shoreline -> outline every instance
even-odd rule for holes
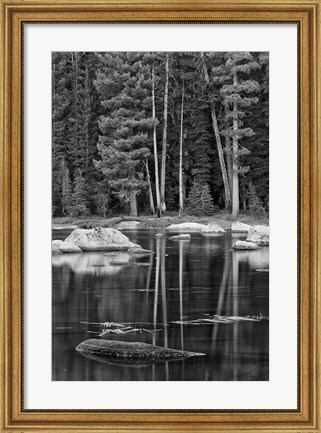
[[[126,222],[132,222],[136,221],[138,223],[131,229],[154,229],[165,228],[170,225],[188,222],[207,224],[214,222],[226,230],[230,229],[233,222],[239,222],[251,225],[251,226],[260,225],[269,225],[268,217],[262,218],[248,214],[239,214],[238,218],[234,219],[231,215],[226,212],[218,212],[209,217],[182,216],[174,215],[166,215],[159,218],[155,216],[144,216],[132,217],[123,215],[107,218],[99,217],[95,216],[82,218],[58,217],[52,219],[52,229],[63,229],[84,228],[104,227],[105,228],[118,228],[116,227],[119,223]]]

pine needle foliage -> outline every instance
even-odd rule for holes
[[[198,216],[209,216],[213,215],[214,211],[214,207],[213,200],[210,194],[210,190],[209,185],[205,182],[198,178],[195,178],[188,197],[187,206],[187,210],[188,214]]]
[[[249,209],[253,215],[260,217],[264,217],[266,216],[266,212],[263,205],[262,201],[256,192],[256,188],[253,183],[249,183],[248,196],[248,205]]]
[[[72,197],[72,201],[71,210],[72,216],[79,217],[88,216],[90,213],[87,207],[86,192],[85,180],[80,169],[78,169],[74,182]]]

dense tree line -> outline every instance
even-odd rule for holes
[[[267,53],[234,52],[206,53],[195,52],[181,53],[124,52],[106,53],[82,52],[54,52],[52,59],[52,122],[53,216],[68,216],[111,215],[115,213],[146,214],[151,213],[160,215],[167,210],[198,215],[210,215],[217,209],[226,209],[236,217],[240,209],[258,213],[268,213],[269,193],[269,135],[268,130],[269,62]]]

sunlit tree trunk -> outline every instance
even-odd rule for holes
[[[153,128],[153,143],[154,155],[155,175],[155,179],[156,199],[156,203],[158,216],[160,216],[161,211],[160,200],[159,178],[158,162],[157,141],[156,130],[156,126],[155,122]],[[153,62],[152,69],[152,116],[154,120],[155,121],[156,121],[155,99],[155,69],[154,64]]]
[[[231,198],[229,185],[228,178],[224,156],[221,140],[220,134],[217,121],[217,118],[214,105],[214,101],[211,99],[210,103],[212,123],[216,141],[219,159],[221,169],[224,188],[225,198],[225,206],[229,211],[231,208]],[[205,62],[203,54],[201,53],[203,60],[203,67],[204,71],[205,81],[207,85],[210,83],[208,71]]]
[[[147,157],[145,161],[146,173],[148,185],[149,195],[150,207],[153,214],[154,216],[155,212],[154,202],[153,198],[152,189],[150,176],[148,162]]]
[[[163,127],[163,138],[162,143],[161,176],[161,180],[160,203],[161,211],[164,212],[166,211],[165,196],[165,182],[166,160],[167,134],[167,128],[168,106],[168,97],[169,75],[169,56],[167,52],[165,62],[165,79],[164,100],[164,104]]]
[[[239,213],[239,187],[238,164],[238,138],[237,134],[238,130],[238,105],[236,100],[233,103],[233,168],[232,191],[233,191],[232,198],[232,213],[233,217],[237,217]],[[233,78],[233,85],[236,87],[238,83],[237,77],[237,73],[234,71]]]
[[[228,134],[225,134],[225,146],[226,162],[230,191],[231,197],[232,195],[232,180],[233,176],[232,157],[231,139]],[[227,115],[229,111],[228,104],[226,101],[225,106],[225,111],[226,115]]]
[[[130,216],[134,216],[134,217],[138,216],[137,209],[137,199],[136,195],[137,193],[136,191],[132,191],[130,197]]]
[[[180,142],[179,163],[179,215],[181,215],[183,211],[184,204],[183,187],[183,128],[184,106],[184,82],[183,80],[182,91],[182,100],[181,109],[180,130]]]

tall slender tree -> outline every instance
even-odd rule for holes
[[[215,136],[217,149],[219,158],[223,182],[225,195],[225,205],[228,210],[231,208],[231,197],[229,184],[227,171],[224,157],[223,146],[222,146],[220,134],[215,108],[213,95],[208,96],[210,100],[210,104],[212,123]],[[210,81],[207,64],[205,58],[204,53],[201,53],[201,63],[204,75],[205,82],[208,88],[209,87]]]
[[[160,187],[159,184],[158,155],[157,146],[157,138],[156,127],[157,125],[155,103],[155,62],[153,59],[152,68],[152,116],[154,120],[153,131],[153,145],[154,159],[155,179],[156,201],[157,211],[159,217],[161,213]]]
[[[98,147],[101,159],[96,162],[96,168],[102,171],[114,193],[122,202],[129,204],[131,216],[137,216],[137,196],[146,185],[142,170],[144,162],[150,152],[148,147],[150,138],[149,134],[153,128],[154,122],[152,117],[146,117],[145,106],[150,105],[150,97],[148,88],[149,74],[149,69],[142,64],[142,55],[138,53],[108,54],[106,73],[100,74],[95,83],[97,89],[102,95],[102,103],[107,112],[100,120],[99,125],[103,135],[99,136]]]
[[[246,137],[250,137],[255,134],[251,127],[242,127],[241,121],[246,115],[244,108],[249,107],[259,99],[252,95],[258,92],[260,88],[257,80],[246,79],[251,72],[259,68],[258,63],[254,61],[252,54],[248,52],[231,52],[226,55],[226,61],[224,67],[224,77],[232,83],[222,85],[221,93],[224,99],[224,103],[226,107],[232,106],[232,110],[227,112],[225,117],[227,121],[232,120],[232,125],[227,128],[224,133],[232,138],[232,215],[237,218],[239,211],[239,173],[247,171],[248,167],[241,168],[239,158],[241,156],[250,153],[249,149],[243,147],[240,150],[240,140]]]
[[[183,187],[183,130],[184,108],[184,81],[183,79],[182,86],[182,98],[181,107],[180,128],[180,138],[179,165],[179,215],[181,215],[183,211],[184,206]]]
[[[163,123],[163,129],[162,148],[161,169],[161,173],[160,204],[161,212],[166,212],[165,195],[166,168],[166,160],[167,140],[168,106],[168,99],[169,77],[169,55],[167,52],[165,55],[165,75],[164,96],[164,100]]]

